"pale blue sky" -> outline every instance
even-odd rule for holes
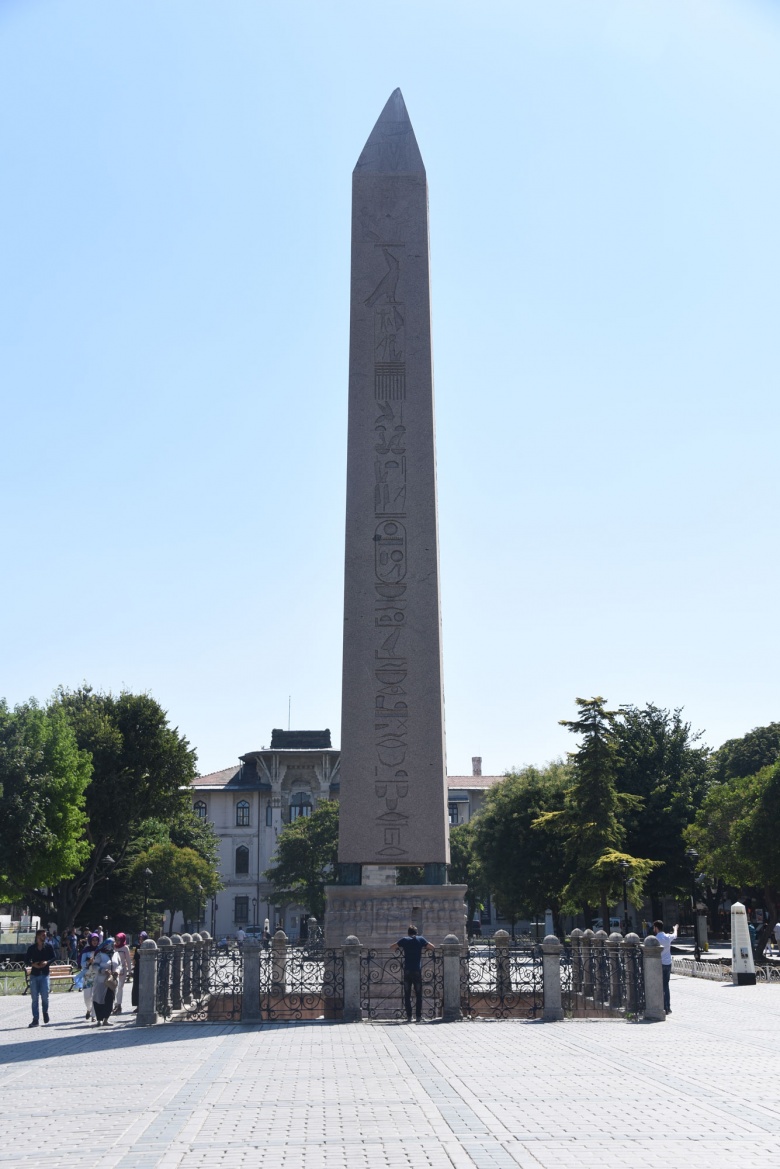
[[[265,3],[261,0],[0,0],[0,362],[3,501],[0,692],[12,702],[49,695],[57,684],[151,690],[197,748],[203,772],[227,765],[286,724],[289,693],[294,727],[330,726],[339,743],[351,169],[390,91],[401,85],[429,173],[447,730],[449,772],[465,773],[478,753],[487,772],[550,759],[574,744],[556,720],[572,716],[575,695],[682,707],[712,745],[780,716],[778,605],[778,274],[780,270],[780,9],[768,0],[530,0]]]

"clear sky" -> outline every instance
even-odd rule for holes
[[[273,725],[305,728],[329,726],[339,744],[351,169],[390,91],[401,86],[429,174],[448,768],[462,774],[479,753],[487,773],[555,757],[575,743],[556,720],[572,716],[575,695],[680,707],[712,746],[780,716],[778,417],[780,10],[774,0],[398,0],[394,5],[332,0],[78,0],[0,0],[0,482],[3,494],[0,691],[10,702],[49,696],[57,684],[150,690],[197,749],[204,773],[268,742]]]

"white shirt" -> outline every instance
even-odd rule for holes
[[[237,931],[236,937],[238,942],[241,943],[245,940],[246,935],[242,928]]]
[[[671,944],[677,937],[677,926],[675,926],[673,932],[669,934],[663,931],[659,931],[655,936],[661,945],[662,949],[661,961],[664,966],[672,966]]]
[[[780,921],[778,921],[774,927],[774,935],[777,943],[780,944]]]

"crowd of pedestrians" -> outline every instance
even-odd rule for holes
[[[31,1027],[38,1026],[42,1015],[44,1024],[49,1022],[50,973],[52,965],[66,964],[77,969],[72,982],[83,993],[86,1021],[101,1026],[108,1026],[112,1015],[122,1014],[126,982],[131,981],[131,1007],[137,1009],[139,948],[148,934],[142,930],[132,951],[126,934],[120,931],[114,936],[106,936],[102,927],[93,931],[86,925],[80,931],[68,930],[60,937],[57,933],[40,929],[36,933],[35,942],[28,948],[24,963],[28,970],[32,1010]]]

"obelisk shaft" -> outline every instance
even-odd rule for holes
[[[430,308],[427,184],[424,167],[400,91],[396,89],[380,116],[353,173],[350,364],[339,859],[344,864],[443,864],[449,861],[443,709],[434,418]]]

